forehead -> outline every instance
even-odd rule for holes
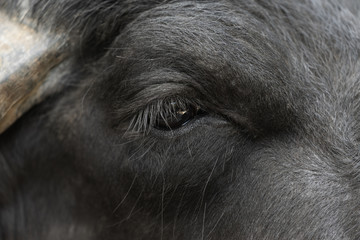
[[[349,40],[348,29],[336,28],[335,20],[323,17],[321,11],[317,12],[309,6],[301,8],[301,3],[296,3],[298,7],[294,8],[290,3],[280,3],[272,2],[271,6],[261,2],[251,3],[244,1],[231,2],[173,3],[160,6],[144,13],[129,25],[114,43],[110,56],[114,77],[127,85],[125,97],[133,98],[137,94],[147,92],[150,99],[176,94],[192,97],[202,98],[209,105],[235,115],[242,115],[249,119],[279,122],[286,116],[301,114],[303,110],[316,102],[322,104],[330,99],[316,100],[324,93],[328,93],[340,84],[344,90],[355,84],[348,83],[348,75],[343,74],[357,71],[353,64],[343,64],[358,61],[350,46],[357,43]],[[322,6],[327,11],[333,11],[327,6]],[[338,98],[334,92],[333,100]]]
[[[140,64],[150,70],[162,68],[171,68],[177,70],[186,70],[191,74],[207,74],[217,78],[232,78],[231,84],[233,85],[248,77],[247,75],[262,74],[275,77],[271,75],[282,75],[278,69],[289,62],[287,54],[283,49],[276,34],[268,29],[259,18],[239,7],[234,11],[231,4],[210,3],[204,4],[177,3],[159,7],[145,13],[133,22],[128,27],[121,35],[117,42],[121,50],[114,53],[116,57]]]

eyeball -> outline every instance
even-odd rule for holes
[[[154,127],[159,130],[168,131],[176,129],[181,127],[185,125],[191,121],[193,119],[199,115],[206,113],[198,106],[190,104],[182,104],[175,102],[171,102],[169,106],[166,107],[169,109],[164,109],[164,111],[159,113],[156,118]]]

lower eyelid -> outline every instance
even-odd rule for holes
[[[151,136],[162,139],[167,139],[177,137],[179,137],[192,131],[198,128],[207,127],[233,127],[233,125],[227,121],[222,118],[217,117],[211,114],[206,114],[202,116],[197,116],[188,123],[183,127],[170,131],[164,131],[153,128],[149,131],[148,135]]]

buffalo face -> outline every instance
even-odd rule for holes
[[[37,77],[45,83],[56,78],[56,88],[32,102],[39,103],[9,127],[0,137],[1,186],[0,195],[1,223],[4,239],[79,239],[253,239],[359,239],[358,166],[358,95],[360,34],[356,3],[349,9],[334,1],[196,1],[133,2],[97,1],[86,4],[79,1],[60,2],[30,1],[30,10],[24,18],[41,33],[46,32],[49,39],[56,39],[55,51],[64,57]],[[23,13],[18,7],[0,0],[0,5],[15,18]]]

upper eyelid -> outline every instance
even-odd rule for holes
[[[176,96],[184,96],[184,98],[189,98],[194,97],[194,90],[186,85],[170,83],[163,83],[161,84],[156,84],[143,88],[135,93],[133,92],[137,90],[130,91],[125,95],[127,105],[133,109],[140,109],[149,104],[150,103],[161,101],[163,99],[170,98]]]
[[[147,86],[143,86],[139,90],[139,86],[131,84],[125,86],[117,95],[120,95],[119,99],[113,102],[113,115],[117,120],[121,120],[128,119],[139,112],[142,111],[152,105],[157,104],[165,99],[173,98],[182,99],[188,99],[188,101],[192,100],[197,99],[197,94],[196,90],[192,86],[186,85],[181,82],[177,83],[173,83],[163,82],[165,83],[152,84]]]

